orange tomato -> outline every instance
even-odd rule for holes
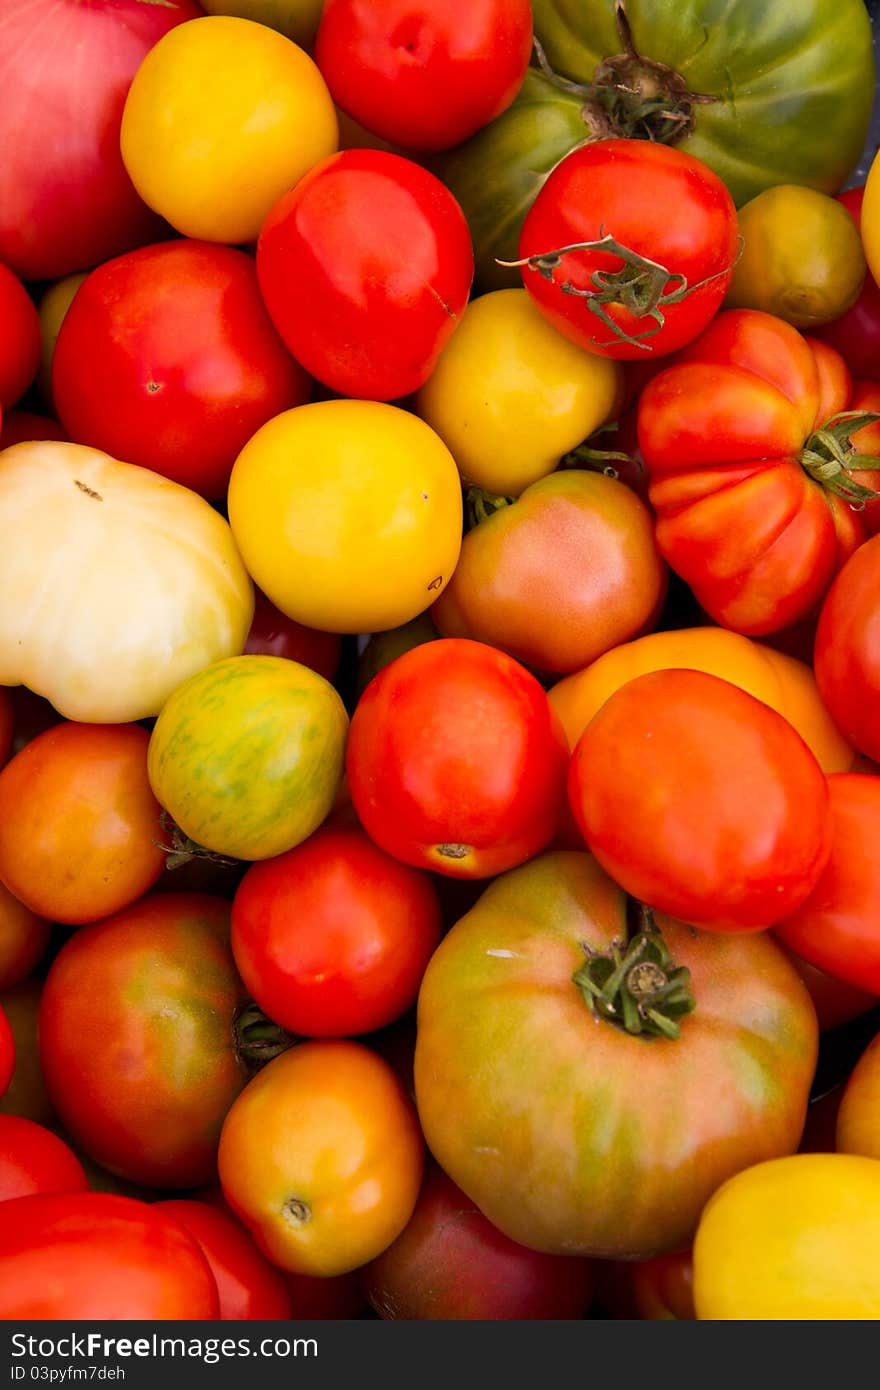
[[[727,680],[782,714],[804,739],[825,773],[850,770],[857,755],[837,730],[820,699],[811,670],[803,662],[724,628],[700,627],[651,634],[614,648],[580,671],[561,679],[548,693],[549,700],[561,720],[572,748],[600,706],[625,683],[638,676],[662,669],[683,668],[701,671]]]
[[[137,724],[93,725],[66,721],[43,732],[19,751],[0,773],[0,880],[30,911],[55,922],[79,924],[106,916],[137,900],[157,880],[165,864],[159,806],[149,786],[147,767],[148,733]]]
[[[220,1138],[218,1169],[225,1199],[272,1262],[291,1272],[325,1277],[345,1274],[379,1255],[401,1233],[413,1212],[423,1173],[424,1147],[415,1110],[393,1070],[378,1054],[356,1042],[337,1040],[301,1043],[272,1060],[251,1080],[229,1109]]]
[[[50,923],[29,910],[0,882],[0,989],[9,988],[26,979],[43,955],[49,940]]]

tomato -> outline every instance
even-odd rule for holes
[[[856,755],[837,730],[820,699],[810,666],[794,658],[722,628],[698,627],[653,633],[611,649],[584,669],[558,680],[547,693],[550,703],[562,721],[571,749],[605,701],[629,680],[652,671],[680,668],[702,671],[732,683],[784,716],[809,746],[825,773],[849,771]]]
[[[780,184],[759,193],[738,210],[738,226],[745,245],[726,295],[726,307],[759,309],[771,313],[801,329],[811,329],[840,317],[854,305],[862,289],[867,269],[858,230],[845,208],[837,200],[817,190],[793,184]]]
[[[4,885],[0,882],[0,990],[10,988],[28,977],[43,956],[49,941],[51,924],[25,907]]]
[[[121,154],[130,178],[145,202],[185,236],[232,244],[254,242],[272,205],[314,165],[337,149],[338,129],[332,98],[314,62],[300,47],[272,29],[248,19],[209,15],[190,22],[160,39],[140,65],[125,102],[121,126]]]
[[[0,1010],[0,1098],[4,1095],[8,1088],[14,1074],[16,1058],[16,1045],[11,1025],[1,1007]]]
[[[815,1008],[821,1032],[826,1032],[862,1016],[880,1003],[880,998],[819,969],[788,948],[787,953],[808,990]],[[774,933],[778,940],[782,941],[782,933],[778,930]],[[830,789],[834,810],[834,788],[833,783]]]
[[[523,80],[532,52],[532,14],[530,0],[472,0],[466,10],[448,8],[437,0],[325,0],[316,40],[316,60],[336,102],[368,130],[412,150],[441,150],[457,145],[509,108]]]
[[[153,1209],[164,1213],[179,1223],[198,1244],[216,1282],[219,1296],[219,1316],[221,1320],[288,1320],[291,1316],[291,1299],[281,1273],[262,1256],[247,1233],[233,1217],[204,1202],[190,1199],[167,1199],[155,1203]]]
[[[849,502],[858,498],[848,474],[853,454],[844,420],[813,433],[820,404],[820,374],[810,345],[792,326],[759,310],[725,310],[676,363],[652,379],[641,394],[638,416],[639,443],[650,477],[649,497],[657,515],[656,543],[672,568],[689,585],[702,608],[718,623],[749,635],[765,635],[791,625],[815,612],[838,569],[864,538],[864,526]]]
[[[0,686],[0,766],[6,763],[14,746],[16,730],[16,711],[14,693]]]
[[[852,430],[851,439],[854,455],[850,472],[853,480],[865,487],[880,494],[880,473],[876,470],[880,459],[880,422],[876,421],[860,429]],[[877,381],[855,380],[848,407],[854,411],[867,412],[880,415],[880,385]],[[880,495],[874,499],[866,500],[860,515],[866,533],[870,536],[876,535],[880,529]],[[875,373],[880,377],[880,357],[874,364]],[[859,468],[860,456],[870,456],[865,459],[866,468]]]
[[[515,502],[494,512],[464,536],[459,562],[445,590],[430,612],[443,636],[472,639],[493,645],[538,671],[559,673],[577,670],[606,651],[654,626],[666,595],[667,571],[655,545],[651,513],[638,496],[621,482],[590,471],[573,469],[554,472],[528,486]]]
[[[88,1183],[82,1164],[64,1141],[49,1129],[30,1120],[12,1115],[0,1115],[0,1201],[42,1193],[80,1192],[88,1190]]]
[[[424,1159],[423,1143],[414,1110],[390,1067],[376,1054],[354,1041],[323,1040],[300,1044],[270,1062],[251,1081],[230,1109],[222,1130],[218,1171],[226,1200],[273,1263],[295,1273],[326,1276],[345,1274],[375,1257],[394,1240],[409,1220],[418,1194]]]
[[[694,1244],[694,1297],[698,1318],[705,1320],[876,1320],[880,1315],[880,1283],[874,1251],[880,1232],[880,1161],[846,1154],[797,1154],[757,1165],[736,1175],[715,1194],[704,1210]]]
[[[5,412],[21,398],[36,376],[40,360],[40,326],[36,307],[19,279],[6,265],[0,263],[0,408]]]
[[[851,405],[854,387],[853,379],[845,360],[835,348],[811,334],[805,337],[815,361],[818,375],[819,400],[814,421],[814,429],[819,430],[830,420]],[[863,431],[853,430],[850,439],[854,452],[866,452],[856,441]]]
[[[233,463],[240,449],[262,424],[282,410],[307,402],[312,384],[302,369],[291,359],[272,326],[260,296],[252,257],[232,248],[186,239],[146,247],[105,263],[87,277],[62,321],[52,362],[52,396],[58,414],[71,438],[124,460],[151,469],[210,498],[224,498]],[[101,360],[101,373],[94,372],[94,361]]]
[[[871,273],[865,277],[861,293],[853,306],[843,315],[817,330],[817,335],[841,353],[855,376],[868,379],[877,373],[877,365],[880,360],[880,288]],[[859,229],[864,191],[863,184],[838,195],[838,199],[848,212]]]
[[[439,635],[431,617],[429,610],[397,628],[372,634],[364,645],[359,657],[357,667],[357,694],[358,698],[375,675],[393,660],[407,651],[426,642],[437,640]]]
[[[76,931],[56,955],[43,986],[39,1018],[40,1057],[50,1095],[67,1132],[90,1157],[115,1174],[157,1189],[189,1187],[213,1177],[220,1126],[228,1108],[247,1080],[244,989],[235,970],[228,944],[229,903],[206,894],[150,894],[125,911]]]
[[[322,676],[287,658],[245,655],[210,665],[178,687],[163,707],[149,740],[148,776],[155,795],[179,828],[198,845],[225,856],[250,860],[265,859],[293,848],[320,826],[332,807],[342,775],[348,716],[339,694]]]
[[[473,255],[467,223],[455,199],[433,174],[406,158],[382,151],[349,149],[321,162],[274,204],[264,222],[257,247],[257,269],[261,291],[274,324],[293,355],[320,382],[342,395],[379,401],[395,400],[416,391],[427,379],[466,306],[473,276]]]
[[[254,617],[245,643],[244,654],[283,657],[306,666],[332,682],[338,670],[341,657],[341,639],[338,634],[322,632],[298,623],[281,612],[259,589],[255,594]]]
[[[828,779],[832,832],[831,855],[811,892],[794,913],[777,924],[776,932],[787,947],[821,970],[853,986],[880,996],[880,925],[877,921],[876,903],[880,885],[880,850],[877,846],[877,827],[880,823],[880,778],[860,773],[837,774]]]
[[[860,232],[869,271],[875,282],[880,286],[880,161],[875,152],[864,187],[863,197],[859,214]]]
[[[633,1264],[630,1270],[637,1317],[644,1320],[694,1320],[696,1316],[693,1299],[693,1267],[691,1250],[676,1252]]]
[[[0,1005],[13,1031],[15,1054],[15,1071],[6,1094],[0,1097],[0,1114],[17,1115],[51,1127],[57,1120],[47,1091],[40,1061],[38,1041],[38,1015],[42,986],[41,978],[32,976],[0,993]]]
[[[64,721],[34,738],[0,771],[0,879],[28,910],[51,921],[75,924],[96,920],[131,904],[155,883],[166,864],[161,842],[160,807],[150,788],[147,772],[148,734],[140,725],[89,725]]]
[[[30,1196],[4,1203],[0,1239],[0,1318],[7,1320],[182,1320],[215,1319],[218,1315],[218,1293],[211,1271],[197,1244],[175,1220],[146,1202],[115,1195],[92,1192]]]
[[[259,22],[277,30],[306,50],[310,50],[313,45],[321,15],[323,0],[201,0],[201,7],[208,14],[234,15]]]
[[[346,768],[354,808],[365,830],[380,847],[404,862],[460,878],[485,878],[518,864],[545,847],[555,833],[563,809],[567,753],[564,737],[537,680],[516,661],[484,643],[446,638],[414,648],[382,670],[363,693],[353,715],[346,753]]]
[[[658,915],[661,944],[651,926],[630,933],[626,895],[587,853],[553,851],[495,880],[440,944],[426,972],[419,999],[414,1078],[419,1115],[429,1148],[446,1173],[507,1236],[533,1249],[558,1254],[638,1259],[681,1248],[689,1242],[706,1199],[730,1174],[772,1155],[793,1152],[799,1140],[816,1059],[817,1029],[812,1003],[794,969],[768,935],[739,936],[703,933]],[[650,1016],[641,989],[660,988],[672,982],[667,1007],[656,999]],[[593,1003],[589,985],[608,978],[610,1003]],[[610,980],[611,958],[628,966],[616,974],[620,995]],[[688,989],[696,1006],[686,1014]]]
[[[415,404],[418,414],[437,431],[452,452],[464,480],[497,495],[514,496],[554,469],[562,458],[613,416],[622,394],[622,367],[576,347],[549,325],[523,289],[488,293],[471,302],[458,328],[445,346],[432,373],[418,393]]]
[[[189,490],[145,470],[79,445],[51,441],[19,444],[0,454],[0,586],[4,595],[0,632],[0,685],[23,685],[48,699],[65,718],[86,722],[122,723],[155,716],[170,693],[194,670],[242,650],[253,612],[253,589],[226,522],[209,504]]]
[[[39,393],[48,409],[54,413],[55,409],[52,393],[52,367],[55,348],[63,321],[78,290],[90,272],[82,271],[65,276],[50,283],[40,296],[37,304],[41,338],[41,361],[37,381]]]
[[[0,450],[10,447],[15,444],[38,440],[66,440],[67,436],[61,424],[56,420],[30,412],[21,410],[14,410],[4,414],[0,428]]]
[[[569,776],[570,804],[587,845],[605,869],[635,898],[693,925],[716,931],[761,930],[788,917],[808,897],[830,856],[832,828],[826,779],[813,754],[785,718],[730,682],[704,672],[671,669],[652,672],[629,680],[608,699],[588,725],[574,749]]]
[[[545,1320],[582,1318],[591,1303],[594,1284],[593,1268],[588,1260],[540,1253],[515,1243],[494,1227],[441,1170],[432,1164],[427,1170],[413,1215],[396,1241],[365,1268],[362,1278],[371,1307],[385,1320]]]
[[[876,602],[880,577],[880,536],[872,536],[849,558],[832,585],[822,606],[817,629],[814,664],[818,687],[823,700],[841,732],[859,751],[875,761],[880,760],[880,616]]]
[[[232,948],[237,967],[253,999],[273,1020],[294,1034],[323,1037],[351,1036],[384,1027],[414,1005],[424,969],[441,936],[440,904],[428,876],[386,855],[359,830],[322,829],[292,851],[248,869],[235,895],[232,916]]]
[[[551,171],[524,220],[518,248],[525,287],[538,306],[559,331],[586,350],[627,361],[644,355],[665,356],[695,339],[718,310],[728,288],[737,254],[737,220],[732,198],[721,180],[700,160],[665,145],[633,140],[602,139],[576,148]],[[646,258],[653,266],[646,279]]]
[[[461,547],[462,505],[459,475],[452,456],[437,435],[415,416],[388,404],[333,399],[290,410],[262,427],[239,455],[230,480],[228,503],[232,531],[253,580],[280,610],[297,621],[329,632],[371,632],[396,627],[423,612],[439,594],[456,565]]]
[[[836,1147],[839,1152],[857,1154],[876,1159],[880,1156],[880,1106],[880,1034],[870,1041],[847,1078],[841,1095],[836,1124]]]

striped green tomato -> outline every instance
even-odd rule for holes
[[[154,794],[180,831],[205,849],[241,860],[257,861],[278,855],[303,841],[323,822],[332,806],[341,781],[349,718],[338,692],[326,679],[301,664],[285,658],[245,654],[211,664],[179,686],[162,709],[149,740],[148,771]]]

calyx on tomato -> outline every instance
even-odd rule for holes
[[[880,456],[858,455],[851,436],[865,427],[880,422],[880,414],[875,412],[850,410],[837,413],[810,436],[800,454],[800,463],[811,478],[834,494],[843,498],[858,511],[862,510],[867,502],[877,500],[880,494],[877,489],[864,486],[850,475],[854,468],[864,472],[880,469]]]
[[[649,908],[640,904],[643,925],[624,945],[614,940],[606,951],[600,953],[584,942],[585,962],[572,976],[593,1016],[606,1020],[630,1034],[674,1040],[680,1036],[679,1019],[696,1009],[696,1001],[690,987],[690,972],[686,966],[677,966]]]

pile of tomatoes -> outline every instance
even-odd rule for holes
[[[706,0],[25,0],[0,11],[0,1319],[880,1319],[880,518],[880,160],[852,187],[868,137],[876,72],[864,0]]]

